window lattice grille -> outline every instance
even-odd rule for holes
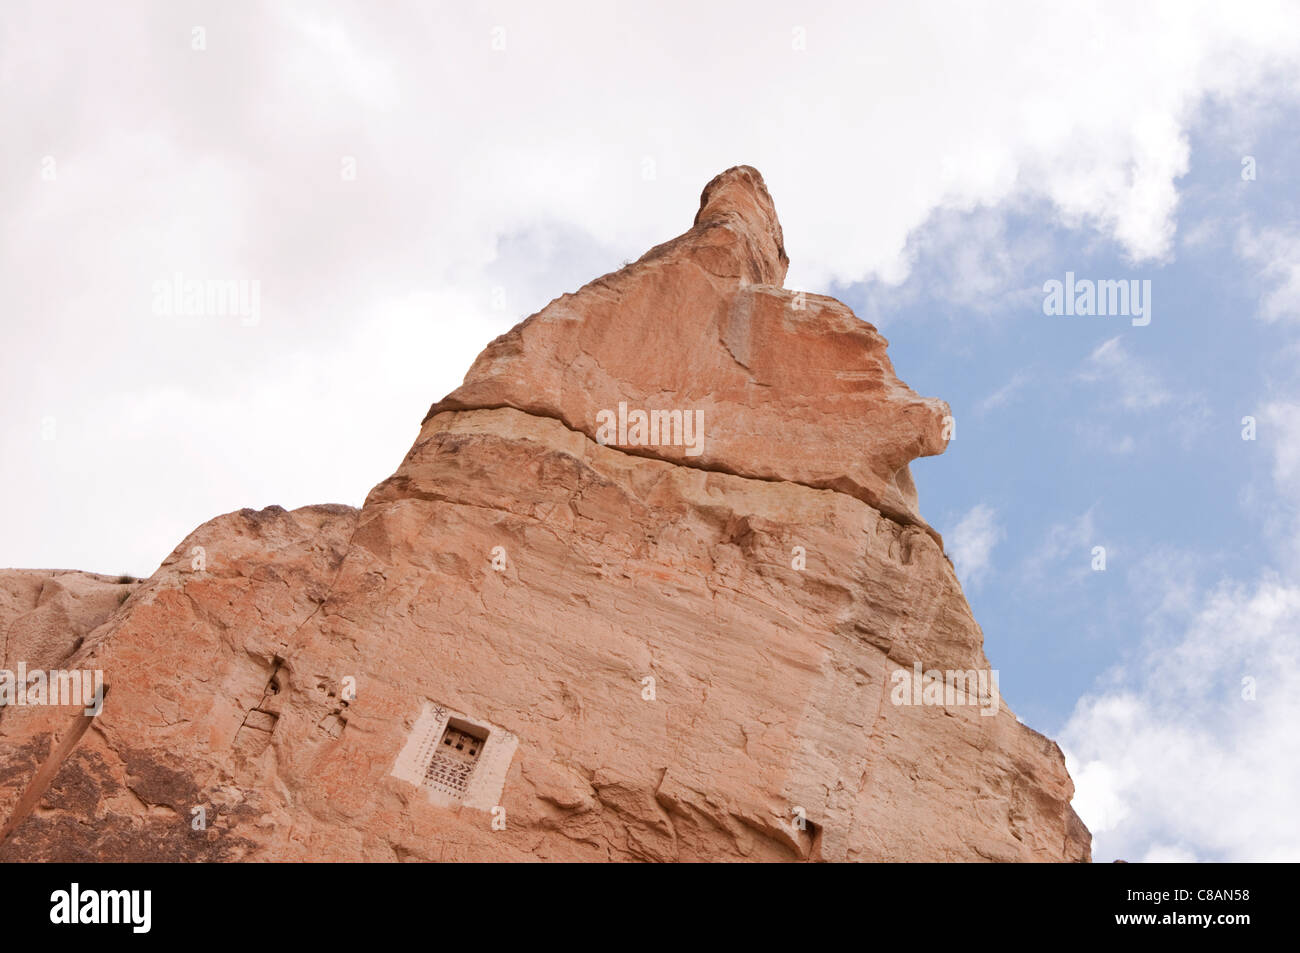
[[[453,797],[462,798],[467,790],[470,777],[481,753],[485,740],[459,728],[448,725],[431,754],[424,773],[423,784]]]

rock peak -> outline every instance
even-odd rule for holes
[[[623,413],[699,414],[703,424],[692,445],[618,426],[613,443],[623,451],[700,469],[842,492],[858,498],[899,523],[923,526],[908,465],[917,457],[941,453],[947,445],[949,407],[943,401],[919,397],[897,378],[886,353],[887,341],[843,304],[829,297],[783,289],[787,260],[774,204],[758,171],[737,165],[708,182],[691,230],[650,250],[635,263],[561,297],[488,345],[469,371],[462,386],[431,407],[425,425],[444,412],[508,407],[555,420],[601,444],[612,443],[601,422]]]
[[[782,285],[790,261],[784,247],[782,230],[773,201],[762,176],[757,169],[745,164],[729,168],[712,179],[701,193],[700,206],[693,223],[695,228],[729,227],[748,240],[761,277],[759,282]]]

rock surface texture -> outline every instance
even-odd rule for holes
[[[486,347],[459,388],[432,407],[408,456],[359,508],[335,505],[229,513],[199,527],[141,584],[76,573],[0,572],[5,666],[103,670],[107,693],[98,716],[67,706],[10,705],[0,711],[0,860],[1089,860],[1090,836],[1069,805],[1073,789],[1058,748],[985,693],[948,692],[943,704],[897,704],[896,671],[987,672],[981,636],[937,535],[920,518],[908,463],[944,448],[946,404],[917,396],[895,377],[882,337],[837,300],[783,289],[787,260],[772,200],[756,170],[738,166],[708,183],[693,228],[626,267],[552,303]],[[638,439],[636,411],[663,411],[657,440]]]

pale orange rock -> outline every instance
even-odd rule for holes
[[[893,703],[896,670],[988,671],[981,635],[938,538],[918,517],[907,462],[942,449],[943,403],[917,397],[894,377],[881,337],[839,303],[810,294],[802,311],[780,286],[787,262],[772,202],[756,171],[741,166],[710,182],[692,231],[548,307],[488,347],[459,389],[434,407],[397,472],[374,488],[363,505],[239,511],[203,524],[59,663],[103,669],[109,692],[98,717],[65,708],[11,707],[0,714],[0,859],[654,860],[1089,860],[1089,835],[1068,804],[1074,790],[1057,745],[1023,725],[997,696],[957,693],[939,705]],[[595,413],[624,401],[632,408],[704,410],[704,449],[601,445]],[[0,619],[30,616],[32,599],[14,596]]]
[[[782,288],[788,262],[770,197],[755,169],[737,166],[714,179],[704,191],[694,227],[681,237],[652,249],[637,262],[558,299],[491,343],[473,364],[462,386],[431,407],[429,417],[444,411],[508,406],[556,419],[596,440],[600,411],[699,411],[703,424],[698,454],[664,440],[654,446],[618,445],[626,451],[702,468],[767,480],[782,480],[847,492],[901,522],[922,525],[908,464],[918,457],[940,453],[946,447],[945,420],[951,415],[944,401],[919,397],[897,378],[886,353],[887,341],[836,299]]]
[[[35,668],[55,668],[76,649],[90,632],[106,621],[125,602],[139,582],[130,578],[64,570],[0,570],[0,670],[13,670],[20,660]]]

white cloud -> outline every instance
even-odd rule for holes
[[[1141,863],[1194,863],[1199,859],[1193,851],[1178,845],[1168,845],[1161,844],[1151,846],[1141,858]]]
[[[1266,443],[1272,451],[1274,460],[1272,474],[1278,490],[1300,502],[1300,401],[1276,400],[1266,405],[1261,413],[1260,422],[1265,432],[1256,431],[1256,438]]]
[[[237,508],[336,502],[359,505],[368,489],[390,475],[413,440],[430,403],[429,380],[456,380],[481,350],[484,329],[506,330],[511,321],[488,310],[488,302],[451,294],[416,293],[373,302],[351,329],[343,328],[317,348],[282,352],[270,372],[248,381],[235,371],[200,373],[190,380],[125,382],[108,402],[81,405],[68,399],[29,407],[55,417],[54,440],[45,441],[35,415],[12,445],[0,444],[7,480],[19,485],[47,480],[55,487],[75,485],[75,491],[35,493],[8,517],[8,530],[0,539],[0,564],[148,574],[197,524]],[[237,318],[196,318],[192,327],[178,327],[174,318],[153,318],[151,333],[180,338],[199,348],[228,334],[240,335],[251,349],[266,339],[261,329],[241,327]]]
[[[1268,320],[1300,320],[1300,233],[1279,228],[1255,229],[1244,226],[1238,230],[1236,249],[1239,256],[1256,267],[1261,282],[1267,286],[1261,296],[1260,315]]]
[[[1027,562],[1027,566],[1035,574],[1051,563],[1063,559],[1077,563],[1083,573],[1089,570],[1092,547],[1100,543],[1094,515],[1094,506],[1071,520],[1054,524],[1048,529],[1043,542]]]
[[[1265,538],[1273,545],[1283,565],[1293,572],[1300,573],[1300,399],[1277,399],[1265,404],[1258,416],[1256,439],[1261,449],[1266,450],[1272,458],[1271,472],[1273,495],[1251,493],[1252,498],[1245,504],[1259,518]],[[1242,447],[1248,450],[1255,445],[1244,441]]]
[[[1018,371],[1004,384],[995,391],[984,398],[976,405],[976,412],[982,416],[990,411],[1006,405],[1031,381],[1032,377],[1028,372]]]
[[[998,524],[996,510],[985,504],[978,504],[969,511],[945,537],[947,548],[958,576],[965,587],[977,587],[991,567],[991,558],[994,547],[1005,535],[1003,530]]]
[[[1206,598],[1173,638],[1150,634],[1136,649],[1132,658],[1109,676],[1109,687],[1081,699],[1060,737],[1076,787],[1075,807],[1094,835],[1094,857],[1099,860],[1184,859],[1258,861],[1300,861],[1300,819],[1295,810],[1295,792],[1300,789],[1300,743],[1294,731],[1300,717],[1300,586],[1269,576],[1253,586],[1225,584]],[[1253,679],[1254,699],[1248,701],[1242,679]]]
[[[1084,421],[1076,424],[1076,431],[1086,444],[1110,454],[1121,456],[1133,453],[1138,445],[1131,434],[1117,435],[1111,428],[1088,421]]]
[[[1099,504],[1095,504],[1077,516],[1054,523],[1044,532],[1040,543],[1016,563],[1015,574],[1018,580],[1040,594],[1049,591],[1062,592],[1067,589],[1077,589],[1095,577],[1094,565],[1103,554],[1107,573],[1124,564],[1128,548],[1110,531],[1099,528],[1097,513]],[[1081,627],[1085,628],[1096,620],[1080,619]],[[1105,553],[1093,552],[1099,546]]]
[[[1157,375],[1128,351],[1120,337],[1116,336],[1105,341],[1092,352],[1079,376],[1085,381],[1098,383],[1112,391],[1118,398],[1123,407],[1130,410],[1150,410],[1170,403],[1171,395]]]

